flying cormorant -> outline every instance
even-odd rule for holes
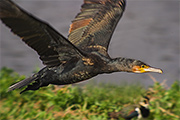
[[[62,85],[75,83],[86,80],[95,76],[99,74],[117,72],[121,72],[121,71],[138,73],[151,72],[155,72],[162,73],[161,69],[154,68],[147,64],[138,60],[126,58],[118,57],[120,58],[111,58],[107,53],[110,40],[112,35],[119,20],[123,14],[126,4],[126,0],[84,0],[84,4],[82,5],[81,12],[77,14],[70,27],[69,32],[68,38],[66,38],[59,33],[47,23],[35,17],[26,11],[21,8],[10,0],[0,0],[0,18],[4,24],[10,28],[13,33],[17,35],[29,46],[37,52],[45,67],[35,74],[30,77],[15,84],[9,87],[9,91],[27,86],[27,88],[20,93],[29,90],[36,90],[41,87],[49,85],[49,84]]]

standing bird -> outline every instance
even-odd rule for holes
[[[119,57],[120,58],[110,58],[107,52],[109,43],[114,30],[125,9],[126,1],[124,0],[84,0],[84,4],[82,5],[81,12],[77,14],[70,27],[69,32],[68,38],[64,37],[48,24],[45,22],[35,17],[21,8],[10,0],[0,0],[0,18],[4,24],[10,28],[12,32],[19,36],[26,44],[36,51],[45,66],[45,67],[35,74],[30,77],[15,84],[9,87],[9,91],[27,86],[21,93],[28,90],[36,90],[41,87],[49,85],[49,84],[62,85],[75,83],[86,80],[100,74],[104,73],[121,72],[121,71],[138,73],[151,72],[155,72],[162,73],[161,69],[154,68],[138,60],[131,59]]]
[[[150,113],[149,106],[149,98],[146,96],[145,95],[143,102],[139,102],[139,104],[135,105],[129,105],[124,107],[118,112],[112,112],[108,113],[108,116],[111,118],[119,120],[117,119],[121,118],[124,118],[126,120],[130,120],[134,118],[138,118],[136,119],[139,120],[144,119],[148,117]]]

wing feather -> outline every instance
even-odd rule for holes
[[[28,13],[24,10],[11,1],[9,0],[0,0],[0,18],[4,24],[8,26],[11,30],[14,33],[20,37],[26,44],[32,48],[40,55],[40,59],[42,60],[44,64],[50,67],[59,65],[60,64],[74,57],[81,57],[81,51],[78,50],[70,41],[65,38],[49,25]]]
[[[81,12],[77,14],[77,15],[70,26],[69,34],[68,39],[75,45],[80,49],[84,50],[87,52],[98,51],[99,53],[107,55],[107,51],[110,40],[114,30],[118,22],[122,15],[125,8],[125,5],[126,1],[124,0],[84,0],[84,3],[81,8]]]

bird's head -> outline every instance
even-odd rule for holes
[[[139,60],[131,59],[127,58],[123,58],[119,57],[121,58],[117,58],[113,59],[110,63],[112,64],[109,65],[112,70],[113,68],[113,71],[118,71],[116,72],[122,71],[126,72],[141,73],[150,72],[163,73],[163,71],[161,69],[152,67],[149,65]]]
[[[153,72],[159,73],[163,73],[163,71],[161,69],[152,67],[138,60],[135,60],[132,64],[132,72],[137,73]]]

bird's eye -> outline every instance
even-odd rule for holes
[[[145,65],[141,65],[141,68],[145,68]]]

